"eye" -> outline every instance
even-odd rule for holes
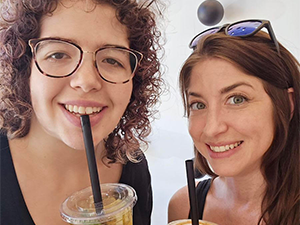
[[[201,102],[197,102],[190,104],[190,109],[193,110],[197,110],[204,109],[205,108],[205,104],[204,104]]]
[[[112,58],[107,58],[102,61],[105,62],[111,65],[118,67],[123,67],[121,63],[120,63],[116,60]]]
[[[59,60],[71,58],[66,54],[61,52],[57,52],[49,54],[46,58],[48,60],[57,60],[55,61]]]
[[[241,95],[235,95],[231,97],[230,97],[227,102],[228,103],[234,105],[238,105],[243,103],[248,100],[247,98]]]

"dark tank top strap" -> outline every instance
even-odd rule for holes
[[[198,219],[202,219],[203,218],[203,214],[206,198],[208,192],[211,185],[211,183],[212,179],[207,179],[198,183],[196,187],[196,193],[198,205]],[[191,214],[189,211],[189,217],[187,218],[191,218]]]

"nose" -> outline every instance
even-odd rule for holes
[[[210,137],[211,138],[216,137],[221,134],[226,132],[228,128],[228,125],[226,121],[226,113],[224,110],[212,109],[208,109],[207,112],[206,117],[206,121],[203,129],[203,133],[206,137]]]
[[[93,55],[93,53],[87,52],[85,52],[81,63],[79,67],[71,77],[73,77],[71,79],[70,86],[75,89],[79,89],[86,93],[89,92],[93,91],[97,91],[101,89],[103,80],[101,78],[98,73],[96,66],[95,68],[95,63]],[[86,56],[88,55],[89,57]]]

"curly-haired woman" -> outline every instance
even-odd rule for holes
[[[101,183],[124,183],[134,187],[139,198],[133,210],[134,225],[149,224],[152,208],[152,195],[151,182],[147,162],[140,148],[150,131],[150,119],[156,111],[152,108],[159,99],[162,83],[159,59],[157,53],[161,48],[159,31],[153,6],[154,1],[142,3],[134,0],[85,0],[50,0],[8,0],[1,3],[0,60],[0,83],[1,175],[1,224],[63,224],[59,214],[60,205],[67,196],[90,185],[88,169],[80,123],[80,115],[88,114],[90,118],[98,168]]]

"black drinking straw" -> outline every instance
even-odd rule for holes
[[[89,170],[92,189],[94,201],[95,208],[97,214],[101,214],[103,209],[103,203],[101,193],[100,185],[97,167],[94,148],[92,135],[89,117],[88,115],[82,115],[81,117],[80,115],[82,129],[83,133],[85,147]]]
[[[191,160],[187,160],[185,161],[186,165],[187,179],[189,195],[190,207],[190,211],[191,215],[192,225],[198,225],[198,208],[196,192],[195,183],[194,172],[193,161]]]

